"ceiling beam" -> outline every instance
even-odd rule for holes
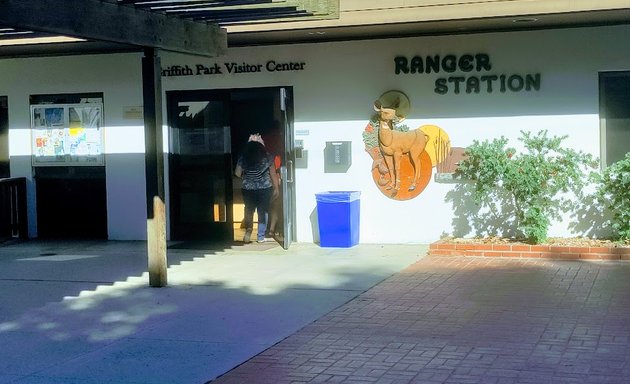
[[[298,6],[317,16],[321,16],[325,15],[328,18],[338,18],[340,10],[339,0],[289,0],[290,3],[294,3]]]
[[[94,0],[0,0],[0,24],[16,28],[33,30],[93,40],[111,42],[141,47],[150,47],[170,51],[212,57],[221,56],[227,49],[227,32],[215,24],[186,20],[176,17],[134,8],[106,1]]]
[[[312,20],[333,19],[339,17],[340,8],[338,0],[119,0],[119,4],[125,4],[132,5],[137,8],[163,12],[167,14],[174,14],[180,17],[195,20],[205,20],[222,25],[244,22],[244,23],[259,22],[269,23],[287,19]],[[230,17],[223,17],[229,13]],[[277,18],[272,16],[278,14]]]

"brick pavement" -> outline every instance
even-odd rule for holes
[[[630,383],[630,263],[544,260],[540,259],[499,259],[430,256],[423,259],[388,279],[217,379],[212,384],[274,383],[376,383],[380,384],[427,383],[541,384],[550,383]]]

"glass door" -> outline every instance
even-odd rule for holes
[[[171,239],[176,240],[221,241],[231,242],[233,238],[232,169],[230,127],[230,103],[229,94],[220,92],[200,91],[176,91],[167,93],[168,113],[171,147],[169,151],[170,201]]]
[[[280,88],[280,104],[281,114],[283,121],[285,142],[284,147],[285,152],[284,157],[286,160],[281,168],[281,172],[283,212],[283,234],[282,245],[284,249],[288,249],[290,245],[294,240],[295,236],[294,220],[295,210],[295,147],[293,127],[292,125],[293,119],[292,93],[290,89],[286,88]]]

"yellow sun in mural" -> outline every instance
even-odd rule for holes
[[[432,166],[434,167],[444,161],[449,154],[451,145],[448,134],[441,128],[435,125],[421,125],[418,129],[422,130],[429,138],[425,150],[428,154],[431,160]]]

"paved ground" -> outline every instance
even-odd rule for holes
[[[169,250],[169,286],[165,288],[148,288],[146,244],[142,242],[30,242],[0,246],[0,383],[39,384],[202,384],[219,376],[260,353],[426,255],[427,247],[418,245],[361,245],[347,249],[323,248],[313,244],[294,244],[288,252],[273,244],[254,244],[226,249],[203,246],[174,245]]]
[[[450,257],[423,257],[427,247],[414,245],[362,245],[348,249],[328,249],[309,244],[297,244],[288,252],[266,244],[229,249],[172,247],[169,251],[169,288],[147,288],[145,244],[141,242],[30,243],[0,248],[0,383],[30,384],[141,384],[358,383],[454,383],[525,384],[630,383],[630,262],[553,261]]]
[[[248,383],[427,383],[541,384],[548,383],[630,383],[630,262],[585,262],[448,257],[441,258],[427,257],[336,309],[211,383],[215,384]]]

